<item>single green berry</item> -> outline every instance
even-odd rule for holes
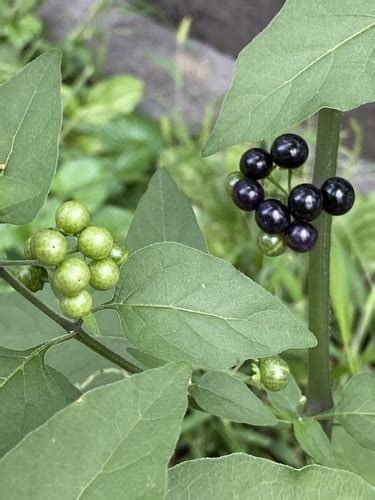
[[[63,203],[59,208],[56,213],[55,219],[57,227],[65,233],[68,234],[77,235],[78,234],[89,225],[90,219],[90,214],[86,207],[79,202],[72,200]]]
[[[126,247],[117,243],[114,243],[110,254],[110,258],[116,263],[118,267],[122,267],[120,266],[127,261],[128,255],[128,251]]]
[[[289,379],[289,375],[290,371],[287,362],[278,356],[273,356],[261,360],[260,367],[260,373],[261,381],[263,385],[267,390],[275,392],[279,391],[286,387],[288,383]]]
[[[78,249],[85,256],[95,260],[103,259],[109,256],[113,246],[113,240],[112,236],[108,230],[102,227],[90,226],[83,230],[78,239]]]
[[[232,172],[226,177],[225,182],[225,188],[227,193],[231,198],[232,194],[233,188],[236,183],[244,178],[243,174],[240,172]]]
[[[77,294],[86,288],[90,280],[90,271],[88,265],[80,259],[72,257],[74,258],[69,258],[64,261],[58,266],[53,274],[53,283],[56,289],[66,296],[72,296]]]
[[[108,290],[114,287],[117,283],[119,279],[119,270],[117,265],[111,258],[101,259],[103,260],[93,261],[90,265],[90,271],[91,273],[90,284],[94,289],[103,291]]]
[[[33,236],[31,244],[31,251],[40,262],[45,265],[52,266],[60,264],[65,258],[68,248],[68,244],[64,236],[56,230],[47,229],[37,233],[37,234]]]
[[[260,231],[257,241],[258,247],[263,254],[268,257],[275,257],[280,255],[284,253],[286,249],[286,245],[284,241],[284,238],[282,234],[268,234]]]
[[[92,305],[92,297],[90,293],[84,290],[78,294],[70,297],[68,296],[62,296],[60,299],[60,305],[61,309],[66,316],[76,319],[80,318],[91,311]]]
[[[42,290],[45,282],[48,277],[46,270],[44,268],[37,266],[23,265],[18,267],[15,273],[16,278],[25,286],[32,292],[36,292]]]
[[[32,244],[32,236],[30,236],[26,241],[24,245],[24,257],[27,259],[31,259],[31,260],[35,259],[35,255],[33,254],[31,246]]]

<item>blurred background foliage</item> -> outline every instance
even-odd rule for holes
[[[55,210],[62,201],[73,198],[85,203],[93,213],[93,222],[108,227],[119,241],[124,241],[134,210],[154,171],[161,166],[166,166],[192,204],[211,253],[227,260],[285,302],[305,322],[307,314],[306,279],[307,257],[290,252],[273,259],[262,256],[256,247],[257,229],[250,216],[236,209],[225,191],[225,180],[228,174],[237,170],[240,156],[248,145],[232,148],[223,153],[205,159],[200,156],[200,150],[212,126],[213,118],[210,105],[199,131],[192,135],[179,114],[178,101],[184,98],[182,76],[173,61],[159,61],[175,83],[176,107],[156,122],[136,110],[143,97],[143,81],[131,75],[122,75],[106,78],[101,65],[106,55],[100,44],[102,33],[91,23],[99,11],[109,6],[101,0],[84,21],[71,32],[59,46],[63,55],[63,81],[62,94],[64,117],[57,174],[48,200],[36,219],[29,226],[0,225],[0,250],[15,258],[22,256],[23,243],[31,233],[42,227],[53,226]],[[345,216],[334,220],[332,255],[332,352],[334,385],[339,386],[352,374],[375,362],[374,329],[375,290],[374,283],[375,259],[375,193],[359,193],[353,210]],[[306,463],[306,458],[297,446],[289,427],[267,430],[231,423],[198,411],[191,411],[185,419],[182,438],[175,461],[203,456],[214,456],[236,451],[242,451],[269,458],[298,467]],[[50,47],[38,10],[43,0],[0,0],[0,81],[6,80],[25,64]],[[369,167],[361,164],[361,131],[356,122],[351,122],[351,130],[342,132],[339,171],[356,182]],[[342,466],[351,470],[358,468],[358,462],[350,459],[351,439],[342,430],[334,432],[335,453]],[[306,387],[306,366],[304,354],[292,352],[286,356],[302,389]],[[94,365],[81,381],[81,388],[91,388],[93,380],[106,373],[103,363],[99,366]],[[315,122],[311,120],[296,131],[302,134],[314,152]],[[176,34],[176,46],[182,51],[188,37],[190,20],[184,20]],[[293,182],[309,181],[314,158],[312,153],[307,166],[294,174]],[[274,173],[275,181],[286,190],[287,184],[286,174],[280,169]],[[95,54],[86,48],[86,41],[94,39],[98,49]],[[264,187],[270,194],[278,190],[277,186],[266,182]],[[349,148],[345,146],[348,133],[354,136],[354,144]],[[146,14],[142,2],[137,1],[136,8]],[[370,458],[363,454],[363,471]],[[101,384],[113,379],[103,377]],[[11,291],[2,286],[2,293]]]

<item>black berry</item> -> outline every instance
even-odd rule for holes
[[[264,191],[261,185],[257,181],[249,179],[240,179],[233,187],[232,194],[232,198],[234,202],[237,206],[243,210],[247,211],[251,211],[257,208],[264,198]]]
[[[256,221],[259,227],[265,232],[269,234],[277,234],[283,232],[288,226],[290,222],[290,215],[287,207],[282,203],[278,200],[274,199],[269,199],[262,202],[259,206],[256,213]]]
[[[321,191],[315,186],[311,184],[302,184],[295,187],[290,193],[288,201],[289,209],[291,213],[298,221],[308,222],[317,218],[323,210],[323,197]]]
[[[303,138],[295,134],[285,134],[278,137],[271,146],[271,155],[274,163],[283,168],[288,168],[292,169],[300,167],[308,158],[309,150],[307,144]]]
[[[290,224],[285,233],[285,241],[288,247],[298,252],[307,252],[313,249],[317,242],[318,237],[318,233],[315,227],[309,223],[299,222],[294,222]]]
[[[331,177],[324,182],[321,188],[323,199],[323,204],[325,211],[332,215],[342,215],[348,212],[353,206],[355,199],[355,192],[353,187],[349,181],[340,177]]]
[[[244,153],[240,161],[240,169],[243,174],[247,177],[253,179],[261,179],[267,177],[271,171],[273,166],[272,156],[266,151],[260,148],[252,148]]]

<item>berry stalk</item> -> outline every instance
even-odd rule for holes
[[[331,215],[323,212],[316,222],[319,238],[317,244],[310,254],[309,259],[308,284],[309,306],[309,328],[317,338],[318,344],[315,348],[309,350],[308,357],[308,372],[307,407],[308,413],[312,415],[330,410],[333,406],[330,374],[329,351],[330,296],[330,269]],[[315,162],[313,178],[314,185],[319,186],[329,177],[335,176],[337,164],[337,158],[339,143],[341,112],[326,108],[319,111]],[[324,428],[329,435],[331,425],[329,421]]]

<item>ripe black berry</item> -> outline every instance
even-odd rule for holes
[[[232,198],[234,202],[237,206],[243,210],[247,211],[251,211],[257,208],[264,198],[264,191],[261,185],[257,181],[249,179],[242,179],[235,183],[233,187],[232,194]]]
[[[298,221],[308,222],[317,218],[320,214],[323,208],[323,199],[321,191],[315,186],[307,183],[296,186],[290,193],[288,201],[289,209],[291,213]]]
[[[253,179],[260,179],[268,176],[272,169],[273,163],[271,155],[266,151],[260,148],[252,148],[244,153],[240,161],[240,169],[243,174],[247,177]]]
[[[325,211],[332,215],[342,215],[348,212],[353,206],[355,199],[355,192],[353,187],[348,180],[339,177],[331,177],[324,182],[321,188],[323,199],[323,204]]]
[[[295,134],[285,134],[278,137],[271,146],[271,155],[274,163],[283,168],[288,168],[292,169],[300,167],[308,158],[309,150],[307,144],[303,138]]]
[[[278,200],[274,199],[269,199],[262,202],[259,206],[256,212],[256,221],[259,227],[265,232],[269,234],[275,234],[283,232],[288,226],[290,222],[290,215],[287,207],[282,203]]]
[[[294,222],[290,224],[285,233],[285,241],[288,247],[300,253],[307,252],[313,249],[317,241],[318,237],[318,233],[315,227],[309,223],[299,222]]]

